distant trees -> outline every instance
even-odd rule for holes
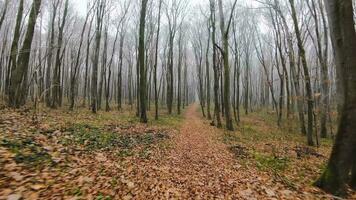
[[[68,13],[69,0],[65,0],[64,9],[63,13],[62,20],[58,28],[58,37],[56,50],[57,50],[55,59],[55,63],[54,67],[53,76],[52,94],[52,102],[51,107],[54,108],[60,107],[62,103],[62,99],[61,78],[61,68],[63,57],[65,52],[66,51],[62,49],[64,41],[63,34],[64,36],[64,28],[66,24],[66,21]]]
[[[167,18],[168,24],[168,45],[167,68],[167,73],[166,77],[167,81],[167,103],[168,113],[171,114],[172,112],[173,106],[173,102],[174,90],[173,92],[174,84],[174,55],[175,57],[174,50],[174,41],[176,37],[177,32],[182,24],[183,20],[182,17],[183,19],[182,13],[184,9],[184,3],[186,3],[182,0],[168,0],[168,2],[166,6],[166,11],[165,13]]]
[[[338,89],[335,83],[339,80],[335,70],[335,60],[329,47],[328,23],[323,1],[319,0],[302,1],[298,0],[258,0],[256,4],[235,0],[226,1],[214,0],[199,3],[182,0],[172,0],[146,1],[145,27],[140,27],[142,1],[89,0],[86,13],[74,13],[73,0],[49,0],[41,6],[40,20],[29,20],[33,2],[2,0],[0,12],[0,89],[1,97],[14,107],[19,107],[28,102],[34,103],[40,101],[50,108],[59,108],[68,106],[69,110],[88,106],[95,114],[102,106],[108,112],[114,107],[121,111],[128,105],[132,110],[135,106],[137,117],[154,106],[155,119],[159,119],[160,108],[166,108],[168,114],[179,113],[190,103],[198,100],[204,116],[211,120],[213,125],[221,128],[223,119],[227,129],[234,130],[233,120],[239,126],[244,115],[257,111],[272,112],[276,117],[276,123],[281,126],[289,119],[297,118],[300,133],[306,136],[306,140],[309,145],[318,145],[318,138],[332,137],[334,116],[332,112],[337,110]],[[77,107],[75,102],[82,102]],[[33,35],[30,34],[33,25]],[[259,9],[245,9],[250,7]]]
[[[105,110],[109,111],[114,98],[118,110],[122,110],[124,102],[130,105],[136,104],[141,113],[141,96],[141,73],[146,76],[145,94],[142,98],[146,100],[146,109],[150,108],[151,100],[155,105],[155,118],[158,119],[158,111],[160,105],[166,106],[171,115],[176,108],[177,113],[181,113],[182,108],[194,100],[195,81],[191,79],[193,70],[189,67],[190,58],[188,42],[189,38],[182,28],[184,20],[187,2],[180,0],[160,0],[159,2],[147,1],[147,24],[142,31],[147,32],[144,36],[144,71],[140,70],[139,45],[139,20],[134,16],[136,2],[130,7],[130,1],[118,2],[110,0],[89,0],[86,13],[73,14],[73,7],[72,0],[50,0],[42,6],[42,13],[38,31],[34,28],[33,39],[30,48],[25,51],[32,54],[28,61],[28,71],[17,80],[18,66],[23,56],[20,50],[25,40],[25,31],[30,25],[36,27],[36,20],[31,24],[23,21],[28,17],[26,13],[31,14],[25,0],[15,1],[13,5],[10,0],[6,0],[1,4],[0,17],[0,71],[0,89],[2,96],[6,98],[9,105],[14,104],[14,84],[26,92],[15,92],[24,96],[22,106],[28,98],[34,101],[44,102],[48,108],[59,108],[68,105],[69,110],[73,110],[77,107],[86,107],[89,100],[91,109],[94,114],[105,104]],[[161,20],[163,12],[169,20]],[[165,56],[162,49],[167,45]],[[189,25],[185,23],[184,28],[189,29]],[[46,27],[42,26],[43,21],[47,23]],[[161,41],[168,37],[167,43]],[[13,10],[9,8],[16,8],[16,14]],[[76,106],[79,99],[81,104]],[[133,66],[138,66],[136,71]],[[203,84],[208,84],[204,79]]]
[[[10,0],[5,0],[3,7],[3,10],[1,11],[0,20],[0,31],[1,29],[6,16],[9,5]]]
[[[70,108],[68,109],[73,110],[74,108],[76,92],[77,76],[78,76],[80,63],[81,52],[84,40],[84,36],[86,28],[90,18],[91,12],[94,8],[95,3],[90,9],[86,15],[85,21],[80,35],[80,40],[78,48],[75,62],[74,66],[71,71],[72,71],[71,75],[70,92]]]

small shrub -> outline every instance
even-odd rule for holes
[[[289,160],[286,158],[271,156],[267,155],[255,154],[255,158],[257,163],[257,167],[262,170],[270,170],[278,172],[280,171],[284,171],[288,166]]]

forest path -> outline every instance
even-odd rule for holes
[[[170,187],[167,191],[173,191],[168,197],[180,197],[184,199],[190,198],[197,199],[234,199],[243,197],[248,198],[252,198],[254,192],[250,189],[256,186],[262,186],[261,178],[252,172],[242,168],[238,161],[228,149],[226,145],[219,140],[217,131],[221,131],[210,125],[200,117],[197,104],[193,104],[185,111],[185,119],[180,129],[180,133],[174,138],[174,147],[165,159],[162,159],[163,171],[159,176],[169,177],[163,184]],[[259,191],[264,189],[260,188],[255,190],[255,192]]]

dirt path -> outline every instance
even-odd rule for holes
[[[153,159],[157,162],[146,164],[149,166],[143,174],[141,174],[142,170],[138,170],[134,178],[145,175],[146,179],[139,187],[140,192],[132,192],[134,198],[140,199],[154,196],[161,199],[261,199],[261,195],[265,199],[281,198],[281,195],[274,191],[281,188],[281,185],[272,181],[268,176],[264,176],[258,173],[253,169],[249,169],[241,166],[228,149],[226,145],[217,138],[219,130],[209,125],[207,121],[202,120],[197,110],[197,105],[192,105],[187,110],[185,114],[185,120],[180,129],[180,133],[174,138],[174,147],[169,153],[167,157]],[[279,191],[295,197],[290,199],[297,199],[296,195],[292,195],[292,191],[287,190]],[[272,185],[276,188],[268,188],[268,184]]]
[[[233,176],[235,170],[241,166],[234,162],[233,158],[229,151],[227,150],[225,145],[217,141],[214,134],[215,128],[211,127],[206,124],[199,118],[196,105],[190,106],[185,114],[186,118],[179,135],[175,140],[176,147],[171,153],[168,160],[168,164],[171,168],[180,169],[177,173],[181,180],[184,180],[183,184],[178,184],[177,186],[186,196],[195,197],[226,197],[226,195],[236,193],[234,189],[240,177]]]

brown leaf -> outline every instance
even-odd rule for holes
[[[46,186],[42,184],[35,184],[30,186],[31,188],[32,189],[36,191],[46,188]]]
[[[16,172],[11,172],[9,173],[10,177],[11,177],[15,180],[18,181],[22,181],[24,177],[24,175],[23,177],[20,173]]]
[[[18,200],[22,199],[22,195],[20,194],[12,194],[8,196],[7,199],[8,200]]]

